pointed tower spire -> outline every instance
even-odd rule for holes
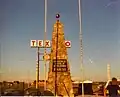
[[[49,65],[48,80],[47,85],[47,89],[51,91],[55,94],[56,94],[56,89],[57,91],[57,95],[61,95],[69,97],[69,96],[72,97],[73,95],[73,90],[71,78],[70,73],[70,69],[68,59],[67,49],[65,45],[64,27],[64,26],[59,20],[60,16],[58,13],[56,16],[57,19],[56,22],[53,27],[52,38],[52,43],[51,52],[50,56],[51,54],[51,59]],[[56,88],[57,85],[57,90]]]

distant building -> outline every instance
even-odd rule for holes
[[[73,84],[73,91],[76,96],[79,95],[81,95],[82,91],[82,82],[78,81],[74,81],[72,82]],[[93,94],[92,85],[93,82],[91,81],[86,80],[85,82],[84,80],[84,93],[88,95]]]
[[[40,87],[44,87],[44,83],[45,81],[44,80],[39,80],[39,83],[38,83]],[[36,80],[34,82],[32,82],[32,85],[34,85],[35,86],[36,85]],[[46,81],[46,82],[48,82]]]

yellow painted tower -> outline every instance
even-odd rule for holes
[[[68,59],[67,49],[65,45],[64,27],[64,25],[58,20],[57,20],[53,27],[52,38],[52,44],[50,56],[51,56],[49,66],[48,79],[47,86],[47,90],[48,90],[54,93],[55,95],[55,82],[57,85],[57,95],[61,95],[71,97],[73,97],[73,91],[72,82],[70,74],[70,68],[69,64]],[[57,57],[57,63],[56,61],[56,55]],[[57,70],[57,74],[56,72],[55,70]],[[56,65],[57,64],[57,67],[55,67]],[[56,54],[57,51],[57,56]]]

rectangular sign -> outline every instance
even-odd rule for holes
[[[38,40],[36,44],[37,44],[37,47],[42,48],[43,48],[44,41],[42,40]]]
[[[42,48],[47,47],[45,48],[50,48],[51,46],[51,41],[49,40],[44,41],[42,40],[31,40],[31,44],[30,44],[32,48],[38,48],[36,47]]]
[[[37,40],[31,40],[30,46],[33,48],[36,48],[37,46]]]
[[[56,63],[56,59],[53,59],[52,70],[54,72],[56,72],[57,69],[57,72],[67,72],[68,71],[67,64],[67,60],[65,59],[58,59]],[[56,67],[57,67],[57,68],[56,69]]]
[[[43,41],[45,40],[31,40],[30,46],[33,48],[38,48],[36,47],[42,48],[46,48],[44,47],[48,48],[51,48],[51,41],[49,40]],[[66,48],[70,48],[71,46],[71,41],[65,40],[65,44]]]
[[[45,42],[44,40],[44,47],[49,48],[51,47],[51,41],[50,40],[46,40]]]

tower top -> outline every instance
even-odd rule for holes
[[[60,14],[58,14],[60,13],[56,14],[56,19],[59,19],[60,18]]]
[[[59,19],[60,19],[60,14],[58,12],[56,15],[56,23],[54,25],[54,29],[58,28],[56,27],[63,28],[64,27],[63,23],[61,23]]]

